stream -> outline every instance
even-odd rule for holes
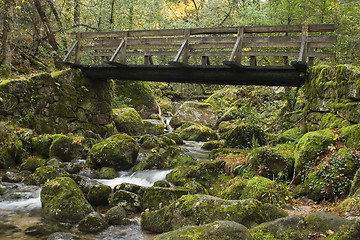
[[[40,198],[40,194],[41,188],[36,186],[27,186],[22,183],[18,184],[10,183],[1,183],[9,189],[2,195],[0,195],[0,240],[18,239],[23,240],[34,240],[40,238],[25,235],[24,230],[31,226],[43,223],[50,223],[42,218],[42,212]],[[84,239],[89,240],[147,240],[155,235],[141,229],[140,224],[140,214],[130,216],[132,220],[133,224],[124,226],[111,226],[107,229],[97,234],[86,234],[72,230],[70,231]],[[98,181],[111,187],[125,182],[147,187],[151,187],[155,181],[164,180],[166,176],[171,170],[147,170],[138,172],[126,171],[119,172],[119,177],[114,179],[97,179]],[[209,151],[201,149],[203,143],[199,142],[187,141],[180,147],[189,151],[189,154],[197,160],[204,160],[208,159]],[[11,229],[10,225],[18,227],[18,229]]]

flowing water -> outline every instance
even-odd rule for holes
[[[22,240],[34,240],[39,238],[28,236],[23,233],[26,228],[45,222],[41,216],[40,187],[34,186],[27,186],[23,184],[14,184],[2,183],[7,188],[6,193],[0,196],[0,239],[3,240],[17,239]],[[96,234],[85,234],[74,231],[77,235],[89,240],[144,240],[148,239],[154,235],[141,229],[140,224],[140,215],[130,216],[134,224],[123,226],[112,226],[100,233]],[[130,171],[119,172],[119,177],[111,180],[99,179],[98,181],[113,188],[115,186],[124,182],[136,184],[141,186],[150,187],[155,182],[159,180],[164,180],[166,176],[171,170],[148,170],[134,173]],[[208,159],[208,151],[201,149],[202,143],[189,141],[186,141],[182,148],[187,149],[190,155],[197,160],[203,160]],[[13,230],[9,225],[18,227]]]

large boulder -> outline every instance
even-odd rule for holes
[[[59,177],[48,182],[44,185],[41,191],[41,200],[44,216],[49,219],[66,222],[73,222],[77,223],[82,219],[89,213],[94,211],[89,202],[85,198],[82,192],[76,183],[71,178],[65,177]]]
[[[225,143],[225,147],[236,148],[248,148],[261,146],[265,144],[266,142],[266,137],[264,131],[259,127],[255,125],[251,124],[242,124],[237,126],[237,127],[233,129],[227,134]]]
[[[121,206],[122,207],[129,213],[136,213],[141,212],[142,208],[141,207],[141,199],[139,195],[128,191],[120,190],[115,191],[115,192],[110,194],[108,200],[111,207],[117,206]]]
[[[138,143],[131,137],[125,134],[119,134],[111,136],[104,141],[97,144],[92,147],[89,153],[89,166],[93,168],[98,169],[104,167],[113,167],[117,170],[127,170],[135,165],[139,149]]]
[[[83,147],[79,142],[75,141],[75,138],[73,137],[63,135],[59,135],[54,138],[54,139],[49,149],[50,158],[51,157],[55,157],[65,162],[68,162],[75,159],[82,159],[83,155]]]
[[[251,236],[248,229],[244,226],[238,223],[231,221],[215,221],[215,222],[199,226],[186,226],[170,232],[161,234],[151,239],[154,240],[195,240],[199,239],[216,240],[228,239],[245,240],[252,240]]]
[[[346,146],[351,147],[353,147],[359,150],[360,150],[360,124],[355,124],[357,125],[354,125],[341,129],[341,134],[345,141]]]
[[[144,119],[149,118],[153,114],[158,113],[158,105],[153,95],[148,83],[139,81],[115,81],[113,108],[118,109],[116,108],[121,108],[125,106],[131,106],[139,112],[140,116]]]
[[[142,197],[142,205],[143,209],[159,209],[165,206],[167,206],[182,196],[185,195],[189,194],[189,190],[185,188],[179,187],[170,188],[166,187],[150,187],[145,190],[145,191]]]
[[[170,125],[176,128],[187,122],[191,121],[203,124],[208,126],[215,127],[217,122],[217,116],[215,111],[210,104],[190,101],[188,102],[184,102],[181,106],[177,111],[171,120]]]
[[[267,207],[257,200],[252,199],[232,201],[230,200],[225,200],[205,195],[184,195],[169,206],[156,211],[147,211],[142,213],[141,218],[141,225],[144,229],[155,232],[160,233],[177,229],[184,226],[205,224],[220,220],[227,220],[236,222],[242,224],[247,227],[253,227],[261,223],[273,220],[277,218],[287,216],[286,212],[274,206],[271,208]]]
[[[142,135],[144,132],[144,125],[142,120],[138,112],[133,108],[122,108],[120,109],[113,109],[113,113],[115,125],[119,133],[127,133],[127,134],[136,136],[137,135]]]
[[[212,129],[206,126],[199,124],[195,124],[190,126],[182,128],[181,129],[179,132],[180,137],[185,140],[194,141],[200,141],[205,142],[210,140],[214,140],[218,139],[217,133]]]

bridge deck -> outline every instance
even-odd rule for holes
[[[257,26],[187,29],[144,30],[110,32],[97,32],[75,33],[76,41],[64,59],[63,63],[80,68],[87,77],[99,79],[110,79],[197,83],[244,85],[292,86],[300,86],[304,84],[304,75],[309,65],[312,65],[315,57],[335,57],[335,53],[331,53],[321,50],[331,47],[336,40],[336,36],[322,34],[326,32],[334,32],[334,24],[324,25],[296,25],[274,26]],[[283,66],[258,66],[262,63],[285,61]],[[74,63],[68,61],[74,52]]]

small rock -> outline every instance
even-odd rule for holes
[[[107,228],[108,227],[108,223],[106,221],[104,217],[97,212],[93,212],[89,214],[85,217],[85,218],[81,220],[78,227],[80,231],[90,233],[94,233],[99,232]]]
[[[2,177],[2,181],[4,182],[17,183],[21,182],[22,180],[21,176],[18,174],[13,172],[7,171]]]
[[[105,219],[112,225],[120,225],[124,224],[126,216],[127,216],[126,210],[122,207],[118,206],[115,206],[107,211],[105,215]]]

